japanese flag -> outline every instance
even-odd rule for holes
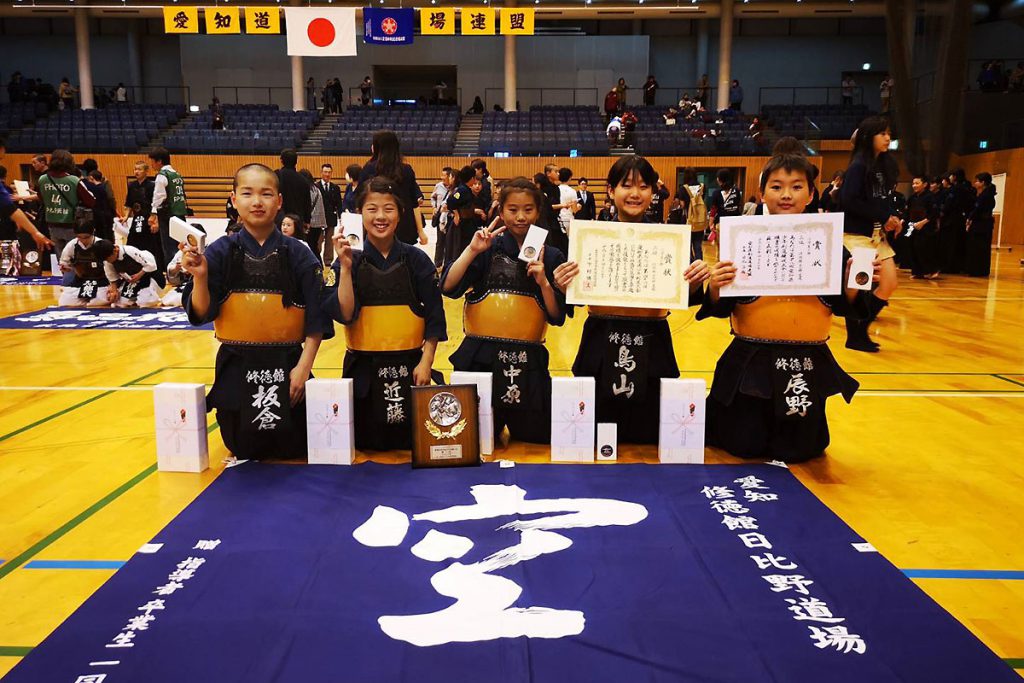
[[[353,56],[357,55],[355,8],[289,8],[284,8],[287,25],[287,54],[293,56]]]

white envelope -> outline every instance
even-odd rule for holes
[[[597,423],[597,441],[596,445],[597,449],[596,459],[599,461],[617,461],[617,423]]]
[[[594,461],[596,413],[596,386],[595,379],[591,377],[554,377],[552,381],[552,412],[551,455],[552,461],[563,462],[590,462]]]
[[[477,388],[477,394],[479,398],[479,424],[480,452],[484,455],[492,455],[494,448],[494,428],[492,398],[492,384],[493,378],[491,373],[483,372],[452,371],[450,385],[462,385],[475,384]]]
[[[683,463],[700,464],[704,462],[706,399],[706,382],[702,379],[661,379],[661,387],[658,454],[661,463]]]
[[[163,471],[201,472],[209,468],[208,439],[206,421],[205,386],[200,384],[160,383],[154,390],[154,410],[156,431],[158,470]]]
[[[353,380],[349,378],[339,379],[311,379],[306,382],[307,457],[310,464],[323,464],[348,465],[352,464],[355,451],[354,446],[354,427]]]
[[[364,235],[363,222],[361,214],[348,212],[341,213],[341,224],[342,232],[348,239],[353,249],[362,250],[364,243]]]

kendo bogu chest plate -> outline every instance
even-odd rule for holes
[[[305,338],[305,307],[292,301],[286,308],[284,301],[288,278],[285,254],[278,250],[262,258],[255,257],[235,247],[238,251],[232,253],[227,295],[220,305],[220,311],[214,322],[215,337],[223,343],[245,345],[290,345],[303,342]]]
[[[543,343],[546,337],[547,317],[538,287],[526,272],[526,264],[501,253],[494,253],[485,286],[479,292],[475,290],[467,294],[464,312],[464,330],[467,336],[535,343]]]
[[[347,348],[354,351],[370,352],[385,351],[408,351],[419,349],[424,341],[425,323],[424,318],[416,312],[420,304],[413,285],[411,270],[404,259],[384,270],[377,268],[364,257],[358,265],[354,274],[354,286],[361,304],[357,318],[346,326]]]

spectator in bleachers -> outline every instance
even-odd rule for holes
[[[305,232],[304,238],[317,259],[322,261],[323,246],[322,241],[327,231],[328,224],[324,198],[316,184],[311,173],[308,169],[303,169],[298,173],[308,182],[311,208],[309,224]]]
[[[586,178],[582,177],[578,180],[577,187],[577,197],[578,207],[574,217],[580,220],[594,220],[596,217],[596,203],[593,193],[588,191],[588,182]]]
[[[58,94],[60,108],[64,110],[69,110],[74,108],[74,96],[79,91],[71,85],[67,77],[63,77],[59,85]]]
[[[604,101],[604,107],[605,113],[610,125],[611,121],[617,118],[620,106],[619,95],[617,88],[612,88],[606,95]]]
[[[474,97],[474,100],[470,108],[467,110],[466,114],[482,114],[484,111],[484,106],[482,101],[479,95]]]
[[[446,100],[446,92],[448,87],[444,80],[438,80],[433,88],[434,95],[433,96],[433,104],[443,104]]]
[[[18,103],[24,100],[24,84],[22,79],[22,75],[20,71],[16,71],[12,75],[7,87],[9,99],[10,103]]]
[[[322,90],[322,100],[324,104],[323,114],[326,115],[336,113],[335,95],[333,90],[334,78],[329,78],[326,82],[324,87]]]
[[[653,106],[655,103],[656,93],[659,87],[659,85],[653,74],[648,76],[648,78],[643,87],[643,104],[646,106]]]
[[[430,197],[430,201],[433,212],[431,222],[436,231],[436,239],[434,259],[435,267],[441,268],[446,261],[446,244],[447,232],[450,215],[447,206],[447,201],[453,189],[455,171],[449,166],[442,169],[441,179],[435,186]]]
[[[341,114],[344,108],[344,91],[339,78],[335,77],[331,86],[331,90],[334,104],[333,113]]]
[[[754,116],[748,128],[747,136],[757,144],[761,144],[764,142],[763,129],[763,124],[759,116]]]
[[[879,87],[881,102],[881,113],[887,113],[890,109],[890,103],[892,92],[895,86],[895,82],[890,74],[886,74]]]
[[[618,144],[622,133],[622,120],[617,116],[613,115],[608,124],[606,131],[609,144],[614,146]]]
[[[346,167],[345,177],[347,182],[342,202],[342,212],[357,213],[356,200],[355,196],[357,191],[362,168],[359,164],[351,164]]]
[[[733,79],[730,87],[729,96],[730,109],[740,112],[742,111],[742,104],[744,97],[744,93],[742,87],[737,79]]]
[[[1024,61],[1022,61],[1017,63],[1016,67],[1010,75],[1008,81],[1009,91],[1020,92],[1024,89]]]
[[[114,90],[114,101],[117,103],[127,103],[127,90],[123,83],[120,81]]]
[[[298,153],[293,149],[284,149],[280,155],[281,167],[276,171],[279,181],[280,190],[282,197],[282,206],[278,213],[278,224],[285,214],[294,214],[299,216],[304,226],[308,226],[311,220],[312,203],[311,198],[311,182],[301,175],[296,169]]]
[[[619,112],[623,111],[627,104],[627,98],[626,91],[629,89],[624,78],[619,78],[615,87],[618,97],[618,110]]]
[[[188,214],[187,200],[183,178],[171,165],[171,155],[164,147],[157,147],[148,154],[151,169],[156,175],[154,182],[154,191],[149,221],[151,229],[156,227],[160,236],[164,259],[163,263],[168,265],[178,251],[178,243],[169,233],[170,218],[176,217],[184,220]]]
[[[54,150],[51,155],[47,173],[40,177],[39,182],[40,194],[46,223],[57,254],[62,254],[65,247],[75,239],[76,214],[79,205],[92,209],[95,199],[76,174],[78,170],[71,154],[66,150]]]
[[[624,146],[632,148],[635,142],[635,132],[639,121],[637,115],[631,111],[625,111],[622,115],[621,120],[623,132]]]
[[[370,76],[365,76],[359,87],[361,98],[361,105],[366,106],[372,102],[372,96],[373,84]]]
[[[853,102],[854,93],[856,86],[856,82],[850,74],[846,74],[841,81],[841,102],[843,106],[852,106]]]
[[[311,76],[307,79],[306,86],[306,109],[309,111],[317,111],[317,102],[316,93],[317,91],[314,78]]]
[[[400,217],[395,237],[406,244],[427,243],[427,237],[421,223],[422,215],[418,209],[423,199],[413,168],[403,160],[397,135],[391,130],[379,130],[374,134],[371,145],[372,157],[363,167],[358,181],[362,183],[379,176],[391,180],[396,186],[405,208]]]
[[[697,85],[697,100],[700,104],[702,108],[706,107],[709,100],[710,86],[709,78],[707,74],[703,74]]]

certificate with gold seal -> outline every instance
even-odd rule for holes
[[[569,229],[569,260],[578,263],[580,271],[565,293],[570,304],[661,309],[679,309],[688,307],[689,287],[683,275],[690,262],[690,230],[685,226],[675,225],[572,220]]]
[[[475,384],[465,385],[418,386],[412,388],[413,428],[412,464],[414,468],[471,466],[480,464],[477,388]]]

